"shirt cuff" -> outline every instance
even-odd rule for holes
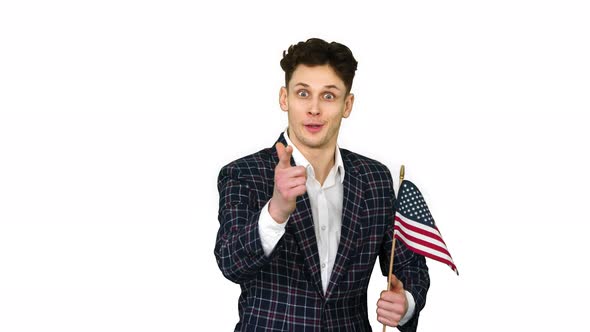
[[[269,206],[270,200],[268,201],[262,209],[259,216],[258,225],[259,233],[264,253],[267,258],[271,254],[278,242],[285,232],[285,229],[287,222],[280,224],[275,221],[270,214],[268,210]]]
[[[415,301],[411,293],[406,290],[405,289],[406,296],[408,303],[408,309],[405,315],[403,316],[398,325],[401,326],[408,322],[413,316],[414,315],[415,307]]]

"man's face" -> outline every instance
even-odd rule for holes
[[[293,73],[287,88],[282,87],[280,91],[280,105],[282,110],[288,112],[289,134],[290,140],[301,150],[333,148],[336,144],[342,118],[347,118],[350,114],[354,100],[354,95],[346,93],[346,88],[344,83],[329,65],[314,66],[298,65]]]

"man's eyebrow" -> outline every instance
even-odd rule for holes
[[[338,86],[334,85],[327,85],[323,87],[327,89],[329,89],[334,88],[332,89],[341,90]],[[302,86],[307,88],[311,87],[307,84],[302,82],[299,82],[294,85],[295,86]]]

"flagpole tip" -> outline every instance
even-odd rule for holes
[[[400,168],[400,184],[401,186],[401,182],[404,180],[405,174],[405,165],[402,164]]]

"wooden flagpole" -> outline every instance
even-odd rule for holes
[[[391,291],[391,275],[393,274],[393,270],[394,254],[396,240],[395,235],[395,228],[394,230],[390,257],[389,274],[388,272],[387,283],[387,291]],[[404,178],[405,174],[405,166],[401,164],[400,171],[400,178],[398,190],[398,196],[401,186],[401,184]],[[383,325],[383,330],[381,331],[385,332],[387,327],[384,323]],[[395,218],[394,220],[394,228],[395,226]]]

